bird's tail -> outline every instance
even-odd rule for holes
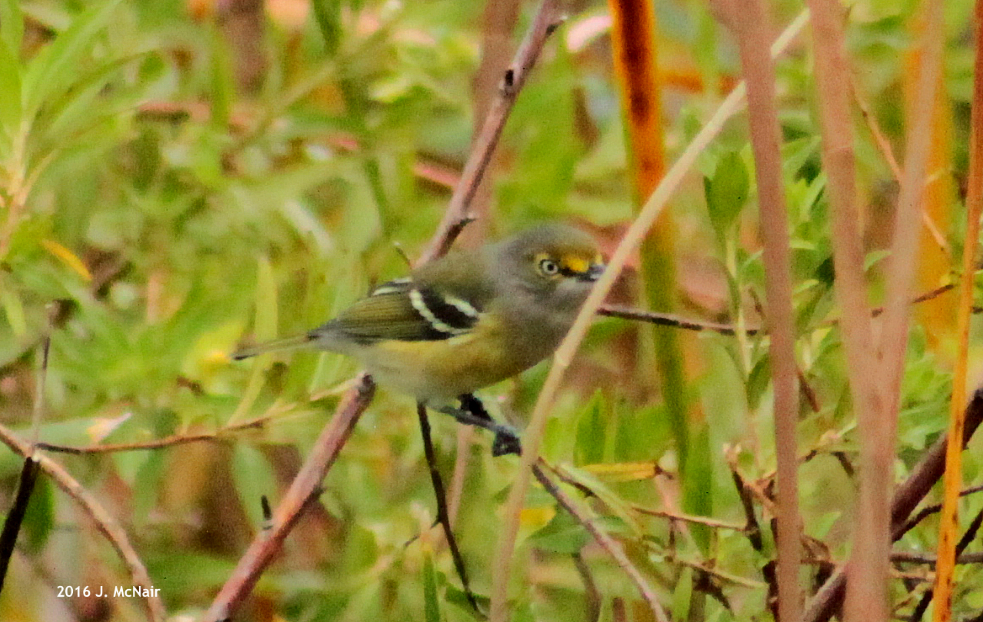
[[[310,345],[313,340],[310,334],[303,334],[279,339],[263,343],[243,347],[237,350],[230,355],[233,360],[240,360],[248,358],[272,351],[300,348]]]

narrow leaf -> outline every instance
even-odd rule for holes
[[[0,0],[0,42],[8,48],[13,54],[15,58],[18,56],[21,46],[24,28],[24,22],[19,0]]]
[[[425,553],[423,570],[424,592],[424,610],[426,622],[440,622],[440,610],[438,596],[436,571],[434,565],[432,551],[428,549]]]
[[[326,55],[330,57],[335,56],[339,48],[342,34],[341,19],[341,2],[337,0],[313,0],[312,4],[316,20],[324,43]]]
[[[260,528],[264,520],[261,503],[261,497],[275,498],[277,491],[277,483],[270,464],[266,457],[257,449],[247,444],[240,443],[235,446],[232,462],[232,470],[238,494],[247,515],[254,528]]]
[[[91,8],[78,16],[67,30],[60,34],[29,63],[23,84],[26,112],[32,117],[45,103],[62,95],[74,86],[79,68],[84,66],[97,38],[108,24],[121,0],[111,0]]]
[[[747,169],[740,155],[736,152],[729,152],[722,157],[718,163],[712,180],[705,180],[706,201],[711,221],[719,236],[723,237],[730,229],[747,201],[749,189],[749,177]]]
[[[21,92],[22,68],[16,53],[7,43],[6,39],[0,38],[0,97],[0,158],[7,158],[11,152],[17,135],[21,128],[22,110]],[[0,14],[0,25],[6,19]]]

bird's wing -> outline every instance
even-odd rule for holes
[[[455,286],[453,279],[439,287],[429,283],[425,272],[422,279],[411,277],[387,282],[377,288],[368,296],[360,300],[325,325],[311,332],[313,339],[326,332],[339,332],[349,339],[364,344],[385,340],[412,341],[430,341],[441,340],[468,333],[478,323],[484,308],[485,296],[474,288]]]

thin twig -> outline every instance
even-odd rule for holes
[[[473,426],[461,425],[457,427],[455,459],[452,478],[448,495],[448,516],[451,527],[455,525],[458,512],[463,495],[466,473],[470,456],[469,448],[473,442],[475,429]]]
[[[627,557],[622,547],[608,534],[597,526],[594,520],[588,516],[574,503],[572,499],[547,477],[540,465],[536,463],[531,470],[537,479],[549,493],[568,512],[589,532],[594,539],[615,561],[622,570],[633,582],[647,604],[656,620],[660,622],[668,622],[669,618],[659,603],[657,596],[638,570]]]
[[[708,331],[726,335],[734,335],[737,331],[733,325],[694,320],[667,313],[652,312],[620,305],[607,304],[598,309],[598,315],[637,321],[641,321],[658,325],[696,331]],[[757,334],[762,330],[757,328],[750,328],[744,332],[749,335]]]
[[[760,590],[768,587],[767,583],[750,579],[722,571],[708,566],[704,563],[697,562],[681,558],[674,558],[673,561],[683,566],[689,567],[697,571],[717,578],[723,581],[752,589]]]
[[[943,504],[939,503],[923,507],[915,516],[909,518],[905,523],[895,534],[896,537],[900,537],[915,527],[919,523],[930,515],[940,512]],[[983,485],[979,485],[964,489],[960,493],[960,497],[983,491]]]
[[[896,541],[901,535],[901,529],[913,510],[928,493],[944,472],[947,434],[934,443],[912,470],[908,478],[895,489],[891,505],[892,540]],[[825,622],[838,612],[842,605],[847,582],[846,566],[839,566],[809,603],[803,618],[803,622]],[[963,449],[983,420],[983,388],[979,388],[975,392],[966,409],[966,418],[963,439]]]
[[[737,467],[736,455],[732,451],[728,457],[728,461],[734,483],[740,499],[746,522],[743,532],[747,535],[753,549],[759,553],[763,552],[764,546],[761,529],[756,514],[750,489]]]
[[[601,611],[601,595],[594,580],[591,570],[584,559],[581,552],[577,552],[572,555],[575,567],[579,574],[584,585],[585,611],[585,619],[589,622],[599,622]]]
[[[298,521],[305,508],[319,496],[323,479],[352,433],[356,422],[372,400],[375,388],[369,376],[363,373],[359,377],[354,388],[347,392],[337,408],[335,414],[322,431],[306,461],[275,511],[269,528],[258,531],[248,549],[240,559],[234,571],[213,601],[204,619],[215,622],[231,619],[233,613],[252,589],[281,546],[286,537]]]
[[[38,448],[54,452],[73,454],[73,455],[111,453],[131,451],[152,450],[202,441],[218,441],[231,434],[248,429],[261,428],[269,421],[270,417],[262,417],[257,419],[225,426],[215,432],[195,434],[179,434],[149,441],[126,443],[86,445],[82,446],[54,444],[41,442],[37,444]]]
[[[166,617],[165,608],[159,596],[154,596],[153,584],[144,565],[131,544],[125,530],[120,526],[109,512],[75,479],[59,464],[42,453],[34,452],[35,459],[39,462],[41,470],[60,488],[74,500],[91,519],[99,532],[107,539],[127,567],[133,584],[147,589],[140,591],[150,618],[153,622],[162,622]],[[32,449],[28,443],[22,441],[10,430],[0,424],[0,441],[20,456],[27,457],[32,455]]]
[[[948,560],[943,560],[954,569],[957,559],[962,555],[966,548],[975,538],[983,521],[983,511],[979,511],[976,515],[968,528],[954,548]],[[930,587],[923,595],[909,618],[910,622],[916,622],[921,619],[937,592],[939,571],[938,566],[941,559],[937,556],[936,571],[936,588]],[[949,608],[946,617],[951,619],[951,596],[952,586],[949,586],[949,599],[944,605],[936,601],[936,607],[943,606]]]
[[[51,343],[50,334],[51,322],[49,317],[47,332],[42,339],[41,352],[41,362],[32,413],[32,423],[30,444],[34,447],[37,447],[40,434],[41,423],[44,409],[45,388],[46,384],[49,361],[50,347]]]
[[[39,472],[39,462],[34,456],[29,456],[24,459],[13,503],[7,511],[0,537],[0,594],[2,592],[10,561],[13,555],[20,530],[29,505],[30,499],[36,483]]]
[[[40,469],[36,456],[44,405],[45,387],[47,375],[50,349],[50,320],[41,344],[41,363],[37,379],[29,442],[30,450],[23,462],[13,502],[7,512],[0,535],[0,594],[3,587],[9,566],[15,547],[35,486]]]
[[[935,565],[937,561],[937,557],[930,555],[900,552],[893,552],[891,555],[892,562],[931,565]],[[983,564],[983,552],[977,552],[973,553],[963,553],[956,558],[956,563],[961,565],[976,564]]]
[[[594,314],[610,291],[628,260],[659,216],[663,208],[700,154],[721,130],[725,122],[739,110],[744,98],[744,85],[739,85],[724,101],[716,112],[670,168],[622,239],[612,255],[604,274],[594,286],[578,317],[557,350],[552,367],[543,386],[523,438],[523,450],[519,470],[509,495],[492,572],[491,622],[505,622],[508,616],[507,605],[507,588],[513,552],[519,526],[519,518],[530,483],[532,468],[537,460],[546,424],[564,374],[590,325]],[[772,55],[780,55],[808,21],[808,12],[803,12],[788,26],[773,46]]]
[[[346,392],[332,420],[325,428],[274,515],[274,527],[257,534],[231,576],[214,600],[205,618],[206,622],[228,619],[252,589],[309,502],[317,496],[320,484],[352,431],[356,422],[370,402],[374,393],[374,383],[369,375],[361,373],[352,389]],[[439,228],[435,233],[428,249],[417,261],[417,266],[443,255],[453,242],[454,236],[467,224],[469,203],[484,173],[512,105],[549,34],[555,29],[555,4],[547,0],[542,6],[513,62],[512,68],[506,74],[505,86],[492,106],[481,134],[473,143],[472,152]]]
[[[674,314],[647,311],[640,309],[621,305],[605,304],[598,309],[598,315],[638,321],[687,330],[714,332],[724,335],[733,335],[737,334],[737,328],[732,324],[725,324],[685,318]],[[911,299],[911,304],[916,304],[932,300],[950,291],[955,288],[955,283],[948,283],[923,293]],[[745,328],[745,334],[752,335],[767,333],[764,327]],[[816,326],[820,327],[835,326],[842,321],[838,318],[834,318],[824,321]],[[872,308],[869,313],[872,319],[884,314],[885,306]],[[983,313],[983,307],[973,307],[973,313]]]
[[[862,96],[855,78],[851,78],[851,88],[854,100],[864,119],[875,143],[889,167],[896,182],[900,184],[902,176],[902,172],[889,141],[883,132],[876,118],[872,113],[866,101]],[[943,234],[926,209],[921,209],[921,217],[924,225],[934,241],[946,256],[951,256],[951,249]]]
[[[557,0],[543,0],[527,33],[502,81],[498,96],[491,104],[481,131],[472,143],[472,148],[443,218],[436,232],[434,241],[422,255],[420,261],[425,262],[445,254],[457,236],[470,219],[470,204],[477,191],[514,103],[539,55],[547,39],[559,24]]]
[[[664,510],[652,509],[637,505],[632,505],[631,508],[635,511],[646,515],[665,518],[672,520],[704,525],[713,528],[735,530],[735,531],[746,532],[748,529],[747,525],[742,525],[713,519],[700,516],[696,516]]]

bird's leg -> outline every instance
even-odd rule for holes
[[[509,426],[502,426],[506,428],[505,432],[497,431],[493,443],[492,450],[493,456],[498,456],[510,454],[521,455],[521,443],[517,432]],[[489,422],[494,421],[485,408],[482,402],[474,395],[469,393],[459,396],[461,409]]]
[[[418,402],[417,411],[421,429],[425,454],[427,460],[435,495],[437,507],[437,516],[435,524],[440,524],[443,528],[452,557],[455,568],[460,578],[465,595],[467,599],[476,612],[482,613],[476,597],[471,589],[463,558],[461,554],[451,527],[446,495],[442,478],[437,468],[435,453],[432,441],[430,426],[425,405]]]
[[[479,399],[471,394],[465,394],[459,397],[461,408],[445,407],[439,408],[440,412],[451,415],[461,423],[483,428],[495,433],[492,449],[493,456],[498,456],[510,454],[521,455],[521,445],[518,433],[512,427],[495,422],[488,413]]]

